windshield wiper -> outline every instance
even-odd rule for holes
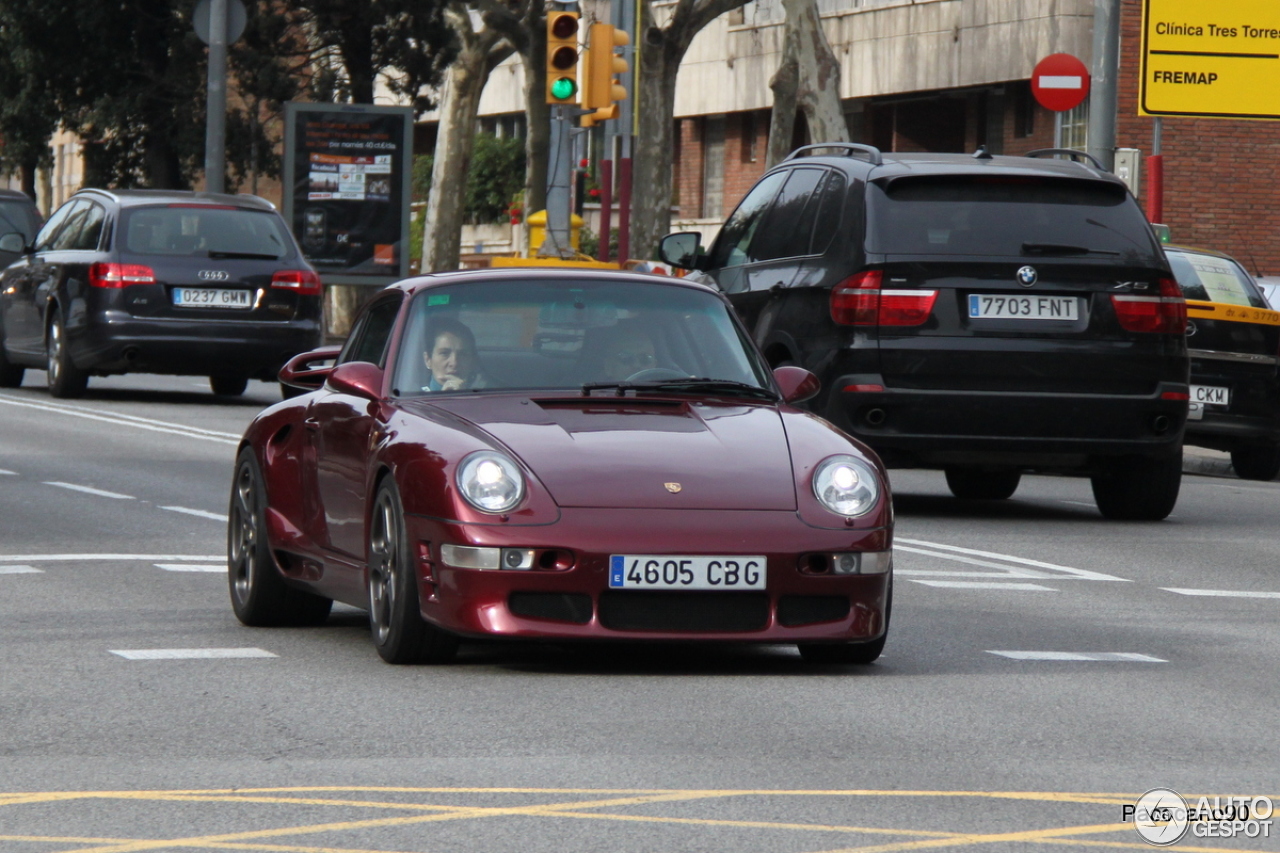
[[[1083,246],[1068,244],[1025,242],[1021,246],[1022,254],[1053,255],[1091,254],[1118,255],[1120,252],[1093,249]]]
[[[777,399],[777,395],[772,390],[737,381],[702,377],[688,377],[690,378],[669,379],[640,382],[627,382],[590,383],[582,385],[582,394],[588,397],[593,390],[616,390],[619,396],[629,390],[654,390],[681,393],[719,393],[773,400]]]
[[[211,250],[207,252],[207,256],[212,259],[248,259],[271,260],[278,260],[280,255],[271,254],[229,251]]]

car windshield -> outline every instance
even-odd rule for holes
[[[866,251],[887,254],[1006,255],[1042,258],[1046,256],[1121,258],[1147,262],[1159,259],[1159,249],[1142,212],[1122,186],[1105,182],[1014,175],[913,177],[894,180],[885,188],[873,183],[868,186],[868,204],[873,211],[867,220]]]
[[[668,283],[639,284],[634,280],[536,279],[475,282],[431,288],[418,293],[410,309],[395,368],[394,393],[406,397],[445,391],[471,392],[518,389],[564,390],[584,395],[634,387],[693,394],[752,397],[773,396],[768,370],[731,317],[728,306],[712,293]]]
[[[1265,308],[1269,305],[1254,288],[1248,274],[1235,263],[1220,257],[1169,250],[1165,250],[1176,279],[1186,298],[1227,304]]]
[[[135,254],[204,257],[213,256],[281,258],[291,254],[291,239],[281,218],[274,213],[226,206],[176,204],[162,207],[150,207],[127,210],[124,221],[124,243],[128,252]]]

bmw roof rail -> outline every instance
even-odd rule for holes
[[[1036,158],[1060,155],[1066,156],[1077,162],[1082,162],[1086,160],[1096,169],[1103,172],[1108,171],[1099,160],[1085,152],[1074,149],[1054,148],[1046,148],[1029,151],[1024,156]]]
[[[883,164],[881,152],[877,147],[857,143],[835,142],[826,142],[803,146],[795,150],[785,158],[784,162],[797,158],[803,154],[818,149],[844,149],[846,156],[864,155],[872,165],[878,166]]]

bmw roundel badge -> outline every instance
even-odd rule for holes
[[[1038,278],[1038,274],[1034,267],[1029,265],[1021,267],[1017,270],[1016,277],[1020,285],[1027,287],[1033,286],[1036,282]]]

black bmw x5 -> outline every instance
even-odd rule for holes
[[[249,379],[275,380],[280,367],[293,355],[319,346],[322,335],[321,281],[304,260],[282,217],[269,202],[253,196],[166,191],[86,189],[75,194],[52,215],[29,246],[14,235],[0,234],[0,249],[16,248],[22,255],[0,275],[0,387],[17,387],[27,367],[47,370],[49,390],[56,398],[82,395],[91,376],[134,372],[208,376],[215,394],[242,394]]]
[[[951,491],[961,499],[1003,499],[1012,496],[1024,471],[1089,475],[1099,510],[1110,519],[1163,519],[1174,509],[1181,480],[1181,448],[1189,397],[1186,305],[1156,236],[1124,183],[1095,165],[1052,158],[946,154],[885,154],[868,145],[809,145],[764,175],[724,224],[712,246],[704,252],[695,233],[670,235],[662,244],[664,260],[708,275],[728,296],[772,364],[794,363],[815,372],[823,385],[811,408],[875,449],[889,466],[943,469]]]

